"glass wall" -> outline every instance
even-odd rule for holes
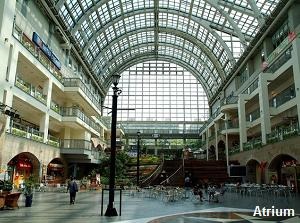
[[[168,62],[158,61],[148,61],[131,67],[121,74],[121,78],[118,87],[123,90],[118,99],[118,108],[127,109],[128,108],[136,110],[118,110],[118,121],[165,121],[196,122],[208,120],[209,115],[209,108],[206,94],[201,85],[192,74],[181,67]],[[111,107],[112,90],[111,88],[105,100],[105,106]],[[104,110],[104,116],[108,114],[111,110]]]

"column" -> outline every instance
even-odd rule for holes
[[[300,13],[299,15],[300,7],[300,3],[294,2],[293,7],[290,8],[288,12],[288,22],[289,26],[292,31],[296,29],[296,28],[300,23]]]
[[[0,3],[0,36],[1,36],[0,40],[1,42],[5,40],[6,37],[7,39],[7,41],[10,42],[10,38],[12,38],[12,34],[14,19],[14,14],[16,5],[16,1],[6,0],[1,0]]]
[[[5,91],[4,93],[6,83],[5,78],[9,70],[9,66],[8,61],[11,56],[11,52],[12,48],[11,44],[13,25],[14,17],[14,13],[11,12],[15,12],[16,1],[6,0],[1,0],[0,3],[0,53],[1,57],[0,64],[0,100],[1,102],[5,100]]]
[[[209,130],[207,126],[206,131],[206,147],[207,153],[206,151],[207,158],[207,162],[209,159],[209,143],[208,130]]]
[[[52,95],[52,89],[53,83],[51,79],[50,79],[46,81],[45,82],[43,88],[43,95],[46,95],[47,96],[47,100],[46,102],[47,108],[50,108]]]
[[[40,121],[40,131],[44,133],[43,140],[44,144],[45,143],[48,141],[48,137],[49,121],[49,113],[48,115],[47,113],[43,115]]]
[[[243,151],[243,143],[247,142],[247,137],[246,120],[246,113],[245,109],[246,99],[250,96],[245,94],[241,94],[239,95],[238,104],[238,114],[239,120],[240,136],[240,151]]]
[[[219,126],[218,123],[214,123],[215,135],[215,148],[216,160],[220,159],[218,157],[219,154],[218,153],[218,130]]]
[[[13,93],[10,89],[9,91],[5,90],[4,93],[3,103],[11,107],[12,107],[13,97]],[[11,121],[11,117],[9,116],[8,115],[6,121],[6,125],[5,129],[9,129],[10,127]]]
[[[226,161],[227,169],[228,171],[229,161],[229,153],[228,149],[229,151],[228,144],[228,120],[229,116],[226,112],[225,114],[225,132],[226,130],[225,135],[225,151]]]
[[[260,73],[259,76],[258,91],[259,89],[259,104],[260,108],[261,128],[261,134],[262,144],[266,144],[267,142],[266,137],[267,133],[268,135],[271,131],[270,113],[269,104],[268,87],[267,83],[269,78],[270,79],[272,76],[272,74],[270,73]]]
[[[300,86],[300,62],[299,64],[300,58],[300,39],[298,38],[296,38],[293,42],[292,59],[293,69],[294,85],[295,83],[296,95],[297,110],[298,118],[298,124],[300,127],[300,90],[299,92]]]

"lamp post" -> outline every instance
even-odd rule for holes
[[[137,135],[137,186],[139,186],[139,181],[140,175],[139,171],[140,163],[140,134],[141,134],[138,130]]]
[[[121,92],[121,91],[117,86],[119,81],[120,75],[116,74],[112,76],[113,80],[113,85],[112,108],[111,131],[111,135],[110,162],[110,166],[109,187],[109,201],[106,212],[105,211],[105,216],[118,216],[118,214],[115,208],[114,207],[114,200],[115,180],[115,171],[116,151],[116,132],[117,112],[117,100],[118,96]]]

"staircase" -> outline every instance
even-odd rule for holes
[[[168,185],[175,186],[184,186],[184,179],[186,174],[191,174],[192,182],[195,186],[195,184],[204,182],[221,183],[225,182],[228,179],[226,163],[225,161],[216,161],[208,160],[210,161],[193,159],[189,159],[184,161],[180,160],[165,160],[162,168],[160,174],[156,174],[156,178],[153,178],[151,182],[146,182],[150,185],[155,185],[164,184],[166,178],[169,178],[169,182]],[[148,186],[144,184],[143,186]]]
[[[194,185],[198,183],[207,182],[217,183],[221,183],[225,182],[228,178],[226,163],[226,161],[218,160],[220,161],[210,160],[209,161],[203,160],[199,160],[192,159],[188,160],[185,160],[184,167],[184,172],[188,174],[191,174],[193,183]]]

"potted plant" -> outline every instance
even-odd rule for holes
[[[34,186],[35,180],[33,176],[28,177],[30,178],[25,179],[24,183],[24,187],[25,203],[25,207],[31,207],[32,203],[33,195]]]

